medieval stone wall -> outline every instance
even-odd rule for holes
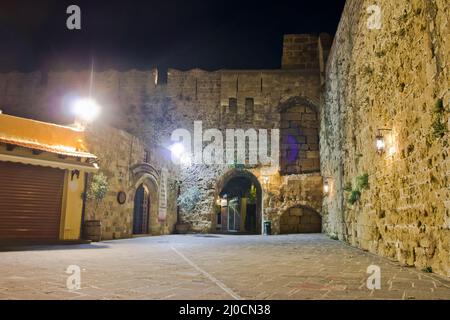
[[[273,221],[275,233],[279,232],[279,216],[290,207],[301,204],[321,212],[321,178],[319,173],[318,136],[318,122],[316,116],[320,99],[321,70],[330,46],[329,36],[290,35],[285,38],[282,70],[220,70],[211,72],[195,69],[187,71],[169,69],[167,85],[157,84],[157,70],[120,72],[113,70],[94,73],[92,95],[102,107],[102,114],[96,122],[125,131],[129,134],[111,129],[93,130],[90,135],[92,152],[99,154],[101,168],[111,180],[113,186],[106,202],[104,232],[109,238],[129,236],[130,228],[129,216],[132,212],[132,202],[118,208],[115,194],[120,189],[126,190],[130,202],[133,182],[128,176],[142,155],[137,146],[144,148],[137,140],[145,141],[145,148],[153,155],[167,154],[171,145],[170,136],[175,129],[184,128],[193,131],[194,121],[202,121],[204,130],[211,128],[223,129],[281,129],[281,114],[286,113],[295,124],[286,130],[310,130],[296,135],[301,138],[297,145],[302,159],[288,175],[281,176],[278,168],[252,166],[248,168],[262,184],[264,179],[269,179],[264,192],[264,217]],[[17,73],[0,74],[0,107],[5,113],[65,124],[72,123],[74,118],[70,111],[71,102],[77,97],[86,97],[89,93],[90,71],[67,71],[59,72],[21,74]],[[189,167],[170,171],[171,180],[183,182],[181,189],[182,193],[193,188],[199,188],[200,197],[193,212],[182,213],[182,219],[191,223],[194,231],[211,231],[218,179],[235,167],[231,165],[193,165]],[[160,169],[170,161],[159,165],[158,160],[152,159],[149,164]],[[297,125],[303,121],[308,122],[308,128]],[[176,203],[173,197],[170,205],[175,207]]]
[[[325,231],[363,249],[398,260],[403,264],[421,268],[432,267],[433,271],[450,276],[450,196],[448,174],[450,166],[447,124],[450,107],[450,3],[446,0],[400,0],[396,1],[386,0],[371,1],[349,0],[346,5],[328,62],[321,112],[321,145],[322,175],[329,178],[330,192],[323,202],[323,219]],[[374,144],[379,129],[389,129],[382,131],[386,145],[385,154],[378,154]],[[373,28],[374,11],[366,11],[374,3],[381,9],[381,29]],[[368,173],[368,189],[357,190],[357,177]]]
[[[62,72],[5,73],[0,75],[0,108],[4,113],[62,124],[71,124],[74,120],[74,116],[71,111],[72,102],[78,97],[85,97],[89,95],[90,85],[90,71],[66,71]],[[92,90],[92,95],[102,107],[102,113],[101,118],[103,122],[128,131],[135,133],[137,120],[142,118],[141,108],[149,96],[157,95],[157,70],[141,71],[133,70],[125,72],[111,70],[102,72],[95,72]]]
[[[315,102],[317,111],[320,89],[320,71],[301,70],[222,70],[211,72],[199,70],[181,71],[171,69],[168,74],[167,95],[171,110],[167,125],[164,126],[166,140],[163,144],[169,144],[170,131],[180,127],[190,130],[193,138],[194,121],[202,121],[204,130],[215,128],[222,130],[225,140],[225,129],[281,129],[281,116],[283,111],[292,116],[297,112],[298,122],[305,121],[310,125],[315,125],[315,134],[318,138],[313,138],[314,132],[308,132],[311,141],[299,141],[302,145],[299,156],[305,173],[300,170],[291,175],[280,176],[279,167],[271,168],[264,166],[251,166],[247,169],[255,176],[263,187],[263,219],[270,219],[273,224],[273,233],[279,233],[280,227],[279,218],[288,207],[303,204],[319,212],[321,211],[322,190],[322,179],[319,173],[318,134],[318,118],[305,119],[314,115],[313,110],[306,115],[306,109],[310,110]],[[198,203],[191,212],[182,212],[182,220],[190,223],[194,231],[211,231],[217,197],[217,181],[236,167],[232,165],[197,165],[182,167],[179,173],[182,184],[182,193],[197,189],[200,195]],[[316,170],[317,174],[305,174]],[[299,110],[304,110],[304,118]],[[265,177],[270,181],[264,182]]]
[[[140,139],[121,130],[109,126],[97,124],[88,127],[86,133],[86,141],[88,149],[99,157],[100,172],[106,176],[108,183],[108,191],[105,199],[97,204],[94,200],[88,200],[85,211],[85,220],[102,220],[102,236],[104,240],[112,239],[127,238],[132,236],[134,200],[135,193],[142,180],[142,174],[138,174],[132,169],[139,165],[150,162],[155,171],[157,179],[148,183],[155,183],[155,193],[150,195],[151,199],[150,208],[150,234],[155,235],[169,234],[173,232],[177,217],[176,206],[177,187],[173,179],[174,173],[169,161],[162,152],[154,152],[157,150],[147,150],[148,146],[143,143]],[[167,211],[165,220],[159,219],[158,212],[160,204],[159,197],[162,182],[160,173],[164,169],[168,170],[167,193]],[[122,191],[126,193],[126,201],[123,205],[118,203],[117,194]]]

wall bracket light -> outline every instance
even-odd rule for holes
[[[381,155],[385,153],[386,147],[386,143],[385,138],[383,134],[383,131],[393,131],[390,129],[379,129],[377,130],[376,141],[376,145],[377,153]]]

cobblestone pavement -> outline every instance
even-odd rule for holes
[[[0,251],[0,299],[446,299],[450,299],[450,280],[410,268],[406,268],[388,260],[348,246],[343,243],[329,239],[323,235],[294,235],[263,237],[259,236],[206,235],[175,235],[171,236],[137,238],[124,240],[108,241],[90,245],[54,246],[23,248],[19,251]],[[78,265],[81,269],[81,290],[72,291],[67,289],[66,282],[69,276],[66,271],[69,265]],[[367,268],[370,264],[381,267],[381,290],[367,290]]]

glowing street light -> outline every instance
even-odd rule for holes
[[[73,103],[72,110],[76,117],[78,123],[88,123],[94,120],[100,115],[101,109],[97,102],[91,98],[82,98],[77,100]]]
[[[183,165],[187,166],[191,165],[191,156],[184,150],[186,150],[183,144],[181,143],[175,143],[169,147],[172,156],[172,160],[174,163]]]

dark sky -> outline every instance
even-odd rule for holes
[[[156,66],[163,70],[168,67],[186,69],[197,67],[209,70],[225,68],[280,68],[283,33],[313,33],[326,32],[334,34],[341,15],[345,0],[282,0],[278,1],[192,0],[104,1],[96,0],[82,1],[50,0],[44,1],[0,0],[0,72],[13,71],[88,69],[93,55],[97,70],[113,69],[124,70],[133,68],[146,69]],[[66,28],[66,8],[72,4],[80,5],[82,15],[82,31],[71,31]]]

